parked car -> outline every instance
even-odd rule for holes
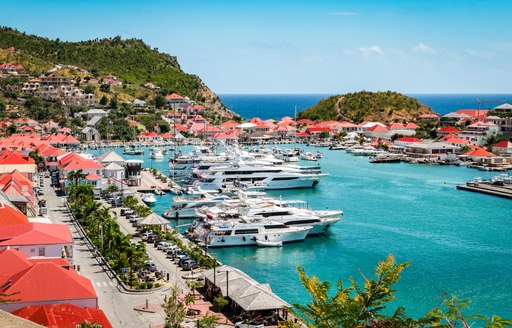
[[[156,270],[156,265],[151,261],[150,263],[146,263],[144,267],[144,269],[149,271],[151,272],[155,272]]]
[[[192,270],[200,267],[199,263],[197,261],[193,260],[188,260],[181,262],[181,264],[180,265],[183,270]]]
[[[161,242],[157,247],[158,250],[165,250],[170,244],[167,242]]]
[[[147,231],[143,233],[141,237],[143,241],[147,241],[150,236],[153,236],[153,239],[156,235],[151,231]]]
[[[180,254],[176,255],[176,256],[174,260],[175,263],[179,265],[182,260],[190,259],[187,254]]]

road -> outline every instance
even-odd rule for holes
[[[113,327],[154,327],[163,324],[165,317],[162,309],[154,313],[144,313],[133,310],[134,307],[145,304],[146,298],[151,305],[163,304],[165,293],[164,291],[157,291],[145,295],[129,294],[118,289],[116,280],[110,279],[110,277],[98,262],[87,245],[82,239],[76,227],[73,223],[71,216],[64,204],[63,198],[57,195],[53,188],[50,187],[50,178],[45,178],[44,197],[47,201],[48,215],[53,223],[63,223],[68,225],[75,242],[74,252],[75,256],[75,265],[79,266],[79,273],[91,280],[96,290],[99,301],[99,306],[105,313]],[[155,261],[158,267],[158,259]],[[148,249],[153,247],[149,246]]]

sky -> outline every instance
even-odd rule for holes
[[[512,0],[439,0],[391,1],[382,0],[282,1],[276,0],[200,1],[179,0],[157,1],[108,0],[42,1],[25,0],[21,1],[1,1],[0,24],[45,37],[74,41],[107,37],[139,38],[161,51],[177,56],[183,70],[199,76],[214,92],[222,94],[239,93],[253,94],[264,93],[330,94],[366,90],[390,90],[407,93],[511,93],[512,65],[512,28],[510,24]]]

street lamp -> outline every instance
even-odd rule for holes
[[[217,273],[225,272],[226,274],[226,298],[230,297],[229,296],[229,272],[231,271],[227,270],[218,270]]]

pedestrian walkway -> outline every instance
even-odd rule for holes
[[[161,291],[154,292],[142,295],[124,293],[117,288],[117,281],[110,278],[106,271],[100,264],[80,234],[72,219],[72,217],[65,205],[65,198],[61,197],[55,193],[54,189],[46,187],[44,197],[47,201],[48,215],[53,223],[63,223],[68,225],[75,242],[74,248],[75,264],[80,274],[92,281],[98,296],[99,306],[104,312],[111,323],[115,327],[127,327],[131,328],[148,327],[154,327],[162,324],[165,319],[165,314],[161,311],[154,313],[143,313],[134,311],[133,308],[147,301],[152,304],[163,304],[165,293]],[[48,178],[44,181],[46,186],[50,186],[50,181]]]

